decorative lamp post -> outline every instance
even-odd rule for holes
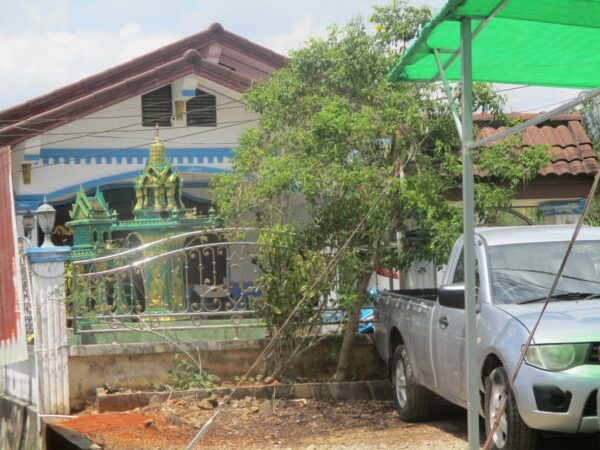
[[[40,205],[36,211],[37,221],[41,229],[44,234],[44,241],[41,247],[53,247],[54,245],[51,240],[51,236],[55,221],[56,211],[47,201],[44,197],[44,202]]]
[[[31,233],[35,226],[35,218],[33,214],[30,210],[27,210],[25,214],[23,215],[22,220],[22,224],[24,232],[25,237],[29,239],[31,238]]]

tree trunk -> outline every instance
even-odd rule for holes
[[[351,353],[355,336],[358,329],[358,325],[361,309],[367,298],[367,289],[372,270],[361,269],[359,272],[357,283],[357,302],[349,317],[345,327],[338,361],[336,373],[334,377],[334,381],[343,381],[347,379],[350,367]]]

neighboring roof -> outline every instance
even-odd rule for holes
[[[0,112],[0,127],[0,144],[13,145],[35,135],[40,134],[38,130],[47,131],[121,101],[162,86],[186,75],[193,73],[240,92],[245,91],[254,80],[266,80],[271,72],[286,65],[288,58],[228,31],[216,22],[203,31],[92,76]],[[37,131],[27,132],[26,128],[33,128]]]
[[[511,0],[503,2],[496,0],[450,0],[442,9],[421,31],[415,42],[389,74],[390,81],[409,80],[431,81],[438,77],[438,70],[433,52],[437,48],[444,64],[454,57],[446,71],[447,79],[460,80],[460,57],[452,56],[460,50],[460,19],[471,18],[473,31],[487,19],[491,18],[478,35],[473,37],[473,81],[479,81],[589,89],[600,86],[600,0]]]
[[[599,169],[597,156],[591,144],[591,140],[583,128],[580,114],[560,114],[553,117],[549,120],[538,125],[527,128],[522,135],[522,148],[540,145],[549,145],[552,158],[551,164],[539,170],[539,174],[543,176],[550,175],[595,175]],[[475,114],[473,120],[480,128],[479,138],[484,138],[499,133],[508,127],[493,121],[490,115],[480,114]],[[528,120],[534,118],[538,114],[509,114],[508,117],[513,119]]]

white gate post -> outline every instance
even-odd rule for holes
[[[34,335],[36,352],[38,391],[38,414],[70,414],[69,397],[68,352],[65,295],[65,262],[70,251],[70,247],[40,247],[25,249],[30,262],[32,286],[31,287],[31,299],[34,321]]]

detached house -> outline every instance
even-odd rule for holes
[[[243,129],[257,125],[258,116],[245,108],[240,96],[255,81],[267,79],[271,72],[286,65],[287,58],[228,31],[217,22],[204,31],[42,96],[0,112],[0,146],[11,146],[14,190],[19,233],[23,235],[22,218],[36,209],[45,197],[58,211],[53,237],[56,244],[71,244],[70,231],[64,224],[69,220],[68,212],[80,188],[91,194],[99,187],[110,206],[118,212],[120,218],[129,219],[135,202],[133,182],[144,167],[157,124],[169,158],[183,179],[183,199],[187,208],[196,207],[198,212],[206,214],[210,205],[209,179],[213,174],[230,170],[228,161]],[[35,228],[32,237],[37,240]]]
[[[547,166],[540,168],[536,177],[529,183],[519,188],[513,201],[512,213],[518,216],[515,220],[525,226],[527,218],[519,213],[538,209],[539,213],[539,222],[545,224],[572,224],[577,222],[581,213],[599,167],[596,152],[583,126],[581,116],[577,114],[560,114],[543,123],[526,129],[521,138],[521,149],[525,151],[531,146],[545,146],[550,154],[551,160]],[[436,286],[441,277],[432,263],[428,261],[415,262],[406,274],[399,274],[383,268],[377,270],[371,281],[371,285],[389,287],[401,285],[406,288],[426,288]],[[504,124],[494,121],[489,114],[474,114],[474,122],[479,130],[479,137],[483,138],[499,133],[507,128]],[[532,118],[537,114],[509,114],[510,118],[524,121]],[[461,194],[458,190],[452,196],[453,200],[461,201]]]

